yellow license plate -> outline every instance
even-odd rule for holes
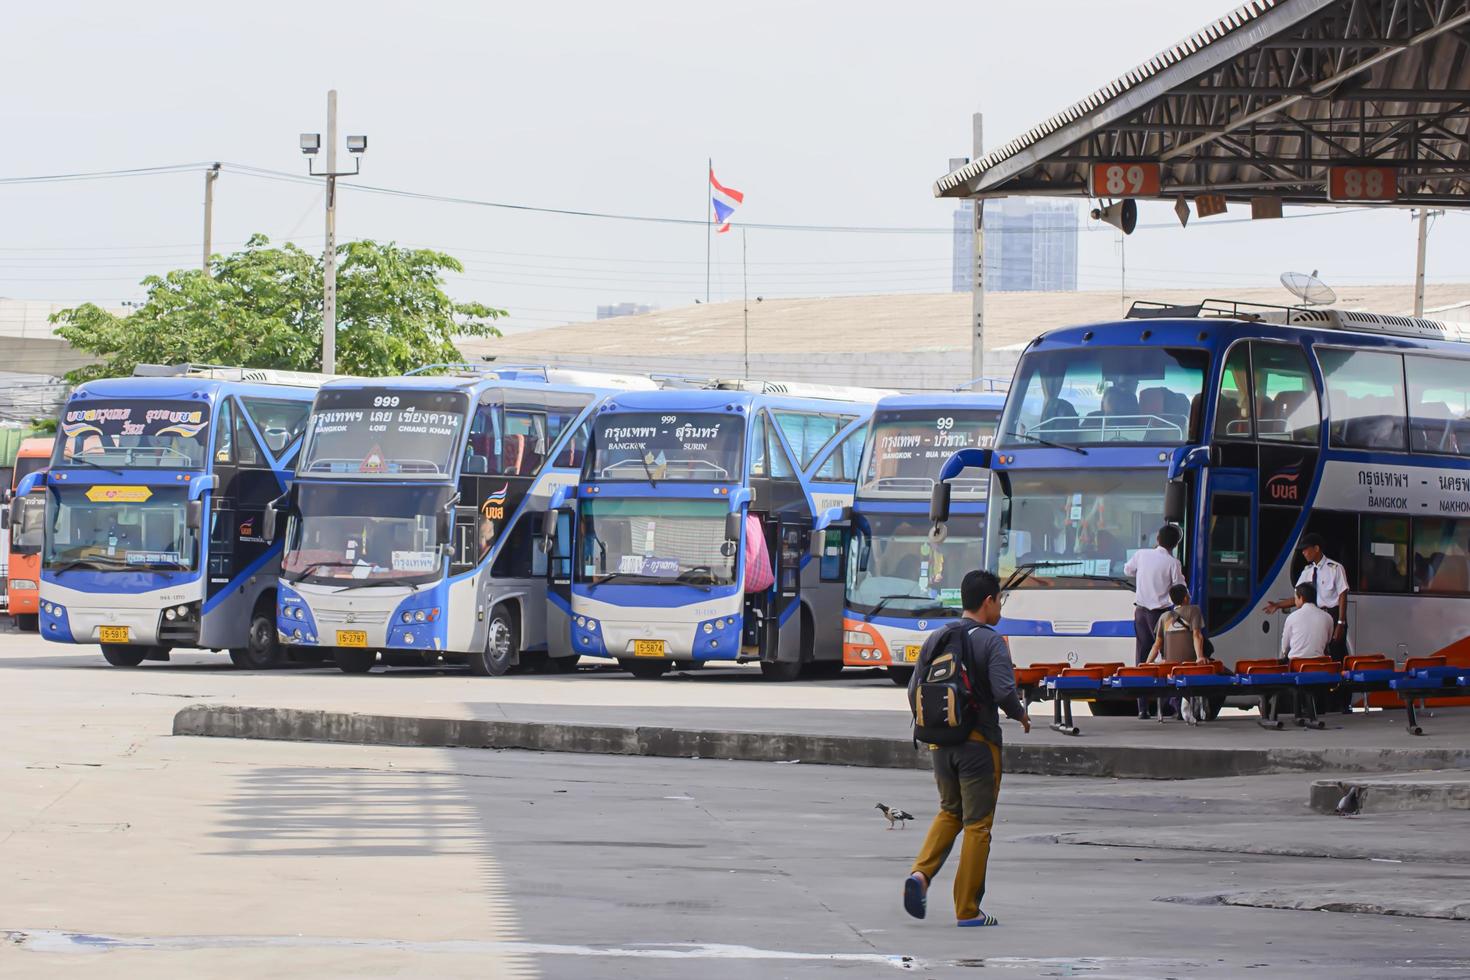
[[[921,645],[906,645],[904,648],[904,658],[905,662],[916,662],[921,652]]]
[[[666,655],[666,642],[661,640],[633,640],[633,651],[635,656],[644,657],[662,657]]]
[[[367,632],[360,630],[337,630],[336,635],[336,642],[338,646],[347,647],[367,647]]]
[[[100,643],[128,643],[130,638],[130,628],[125,626],[101,626],[99,630]]]

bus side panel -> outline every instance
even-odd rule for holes
[[[199,647],[205,649],[223,649],[246,647],[251,616],[261,593],[274,588],[279,568],[279,558],[275,556],[254,574],[244,577],[226,590],[218,591],[206,601],[201,624]],[[274,610],[267,613],[274,619]]]
[[[842,660],[842,624],[844,608],[843,582],[821,582],[821,558],[814,557],[807,560],[802,570],[802,583],[801,596],[803,605],[807,607],[815,632],[813,640],[813,660]],[[813,536],[817,549],[825,538],[825,532],[816,532]]]
[[[490,608],[489,604],[477,604],[481,581],[489,582],[488,568],[483,568],[480,573],[453,580],[449,583],[446,602],[445,649],[450,652],[462,653],[483,650],[485,641],[485,624],[488,619]]]

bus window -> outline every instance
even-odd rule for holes
[[[1411,449],[1416,452],[1470,456],[1470,363],[1437,357],[1408,355],[1405,359],[1409,398]]]
[[[770,477],[777,479],[794,479],[796,475],[795,468],[780,439],[777,428],[773,423],[764,427],[769,434],[770,446],[769,450],[770,468]]]
[[[750,468],[750,473],[752,477],[768,475],[767,466],[767,429],[765,413],[761,412],[755,416],[753,427],[755,431],[752,443],[753,451]]]
[[[1324,348],[1318,348],[1318,355],[1327,387],[1330,408],[1332,445],[1351,448],[1404,451],[1407,447],[1406,405],[1402,356],[1397,354]]]
[[[816,479],[830,481],[855,480],[857,476],[866,433],[865,428],[860,428],[847,436],[837,448],[830,454],[816,474]]]
[[[1303,351],[1299,347],[1282,344],[1251,342],[1254,377],[1256,428],[1258,438],[1263,441],[1288,442],[1316,445],[1318,441],[1320,420],[1316,387]]]
[[[304,431],[310,411],[310,403],[295,401],[244,397],[239,400],[243,408],[260,432],[270,453],[278,458]]]
[[[1228,356],[1222,373],[1215,417],[1215,438],[1220,439],[1247,439],[1252,436],[1251,417],[1248,410],[1250,365],[1249,348],[1246,343],[1239,343],[1233,348]]]
[[[854,420],[852,416],[839,416],[815,413],[777,410],[773,413],[773,417],[784,433],[801,467],[805,470],[841,429]]]
[[[230,463],[234,461],[234,431],[232,402],[227,398],[222,398],[219,403],[219,411],[217,425],[215,459],[216,463]]]
[[[572,468],[580,468],[585,458],[590,429],[590,421],[584,423],[563,447],[553,463],[555,467]]]
[[[1360,576],[1355,584],[1359,591],[1373,593],[1405,593],[1409,591],[1409,519],[1400,517],[1377,517],[1363,516],[1361,523],[1361,546],[1359,560]]]
[[[1470,521],[1447,519],[1419,518],[1414,521],[1413,533],[1413,579],[1415,592],[1442,594],[1470,594]]]
[[[233,412],[235,433],[234,443],[237,460],[240,465],[250,467],[256,467],[264,465],[262,455],[247,423],[245,413],[237,408]]]

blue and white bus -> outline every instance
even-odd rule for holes
[[[366,672],[380,661],[389,667],[465,662],[476,675],[499,675],[521,666],[570,671],[578,662],[564,639],[558,656],[548,658],[548,618],[541,522],[553,491],[575,484],[586,451],[589,415],[606,393],[655,385],[649,379],[536,367],[439,366],[451,374],[332,382],[321,389],[311,415],[296,481],[288,495],[274,505],[269,531],[283,528],[285,549],[277,628],[290,648],[322,651],[345,672]]]
[[[1319,532],[1349,575],[1347,637],[1351,649],[1398,657],[1445,653],[1456,663],[1470,663],[1470,328],[1407,317],[1322,309],[1267,308],[1208,301],[1198,307],[1135,307],[1133,320],[1052,331],[1030,344],[1020,361],[994,449],[960,452],[943,469],[946,480],[972,465],[991,470],[988,562],[1004,577],[1015,577],[999,629],[1008,635],[1017,663],[1133,661],[1132,585],[1122,568],[1133,551],[1152,546],[1155,531],[1167,520],[1183,530],[1182,558],[1194,602],[1203,608],[1216,654],[1225,663],[1278,656],[1281,618],[1262,611],[1267,600],[1289,597],[1303,564],[1296,544],[1306,532]],[[935,517],[944,517],[943,491],[936,491]]]
[[[571,650],[616,659],[635,676],[657,677],[674,665],[691,666],[713,661],[759,661],[767,678],[834,675],[842,669],[841,638],[843,531],[866,427],[879,393],[809,386],[796,395],[791,387],[754,382],[716,382],[704,389],[630,393],[610,398],[597,412],[580,486],[561,496],[549,545],[552,599],[571,616]],[[746,591],[745,556],[757,533],[769,559],[774,585],[758,591]]]
[[[960,582],[967,571],[984,567],[984,523],[989,480],[982,475],[964,475],[950,481],[953,499],[944,542],[935,544],[929,537],[929,506],[940,468],[957,450],[992,447],[1005,396],[999,393],[968,392],[894,395],[879,401],[870,427],[856,489],[846,563],[843,656],[846,666],[884,666],[896,684],[907,684],[925,637],[960,614]]]
[[[50,471],[28,477],[47,488],[41,579],[40,633],[56,643],[100,644],[106,661],[115,666],[135,666],[146,660],[167,660],[173,648],[225,649],[238,667],[276,667],[284,657],[275,640],[275,593],[280,552],[263,538],[264,509],[288,486],[314,394],[325,376],[278,371],[194,366],[168,367],[142,366],[134,377],[90,382],[77,387],[62,408]]]

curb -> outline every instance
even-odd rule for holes
[[[1338,803],[1351,788],[1359,790],[1359,813],[1414,812],[1442,812],[1454,810],[1470,810],[1470,779],[1458,781],[1418,782],[1394,780],[1317,780],[1310,786],[1309,806],[1318,813],[1335,814]]]
[[[663,727],[372,715],[304,709],[250,707],[230,705],[191,705],[175,714],[173,735],[426,747],[481,748],[639,756],[817,764],[896,769],[930,769],[928,750],[903,739],[687,729]],[[1060,744],[1026,744],[1013,741],[1004,746],[1004,768],[1010,772],[1044,775],[1158,779],[1211,778],[1293,772],[1394,772],[1417,769],[1470,768],[1470,749],[1183,749],[1170,747],[1089,745],[1081,740]]]

